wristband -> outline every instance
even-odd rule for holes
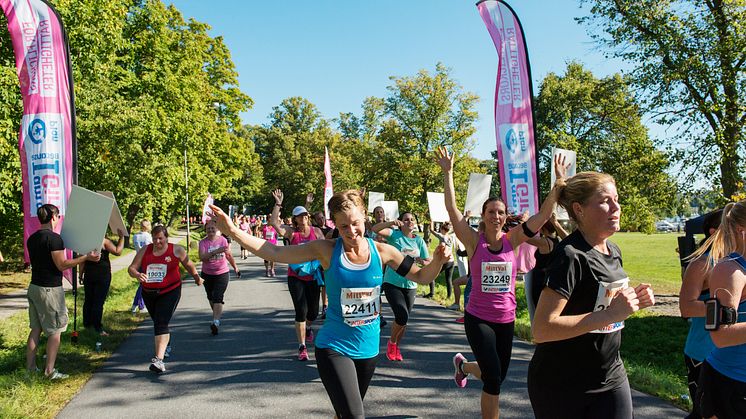
[[[531,231],[527,225],[527,224],[528,223],[524,222],[522,223],[521,224],[523,233],[528,237],[534,237],[537,233],[538,232]]]
[[[411,269],[412,265],[414,264],[414,260],[415,259],[408,255],[406,256],[405,256],[402,262],[396,270],[395,272],[399,275],[403,277],[404,277],[408,274]]]

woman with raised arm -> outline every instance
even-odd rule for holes
[[[320,275],[318,261],[307,261],[307,263],[292,264],[288,265],[288,287],[295,311],[295,330],[299,345],[297,357],[301,361],[309,360],[306,346],[306,342],[312,342],[314,338],[312,324],[317,318],[319,313],[319,305],[320,289],[315,275]],[[309,211],[304,206],[296,206],[292,211],[292,229],[280,223],[279,213],[283,202],[284,194],[278,189],[272,192],[275,202],[270,219],[270,224],[278,233],[282,237],[286,238],[291,246],[325,239],[320,229],[311,225]]]
[[[634,288],[629,286],[629,279],[623,268],[620,249],[608,239],[619,230],[621,210],[614,179],[606,174],[594,172],[582,172],[566,180],[566,186],[560,189],[558,201],[577,224],[577,229],[558,245],[549,269],[547,280],[540,296],[532,324],[532,332],[537,345],[528,370],[528,391],[536,418],[633,418],[632,403],[629,385],[619,351],[624,320],[636,311],[654,305],[653,291],[647,283]]]
[[[156,373],[163,373],[166,369],[163,361],[170,338],[169,323],[180,299],[182,282],[179,264],[181,264],[194,279],[199,287],[203,282],[194,265],[189,258],[185,248],[168,242],[168,232],[166,227],[158,224],[152,231],[153,242],[140,250],[136,255],[128,269],[129,275],[139,281],[143,288],[143,298],[154,326],[154,338],[155,354],[148,369]]]
[[[380,310],[379,297],[384,265],[413,281],[424,284],[431,282],[439,274],[442,264],[449,258],[448,249],[442,246],[436,249],[433,262],[421,268],[415,266],[413,257],[406,257],[393,247],[364,237],[366,213],[365,203],[357,190],[334,193],[328,204],[331,215],[340,233],[340,237],[333,240],[318,240],[304,244],[278,247],[258,238],[242,234],[218,207],[212,206],[220,230],[229,235],[263,259],[290,264],[298,264],[318,259],[325,270],[329,306],[326,320],[316,339],[315,352],[319,374],[332,403],[337,418],[365,418],[363,399],[375,369],[380,337],[379,316]]]
[[[453,181],[454,155],[442,147],[437,150],[437,161],[444,174],[444,193],[446,207],[456,235],[466,248],[470,263],[470,272],[474,281],[469,301],[465,309],[464,328],[476,362],[467,362],[464,356],[459,353],[454,356],[454,378],[458,387],[465,387],[468,375],[473,375],[482,380],[481,410],[483,418],[499,418],[499,397],[501,385],[506,376],[511,357],[516,305],[515,290],[515,281],[517,270],[517,262],[514,248],[536,235],[537,231],[551,216],[560,186],[551,191],[538,212],[520,225],[506,232],[502,231],[508,217],[506,204],[497,197],[489,198],[482,207],[483,232],[474,231],[457,207]],[[557,183],[562,186],[562,179]]]
[[[719,229],[693,254],[694,258],[701,257],[709,250],[707,269],[712,270],[709,279],[709,289],[712,300],[706,302],[707,319],[706,324],[715,347],[709,354],[701,367],[697,393],[701,417],[723,419],[744,418],[746,414],[746,257],[746,200],[725,205]]]
[[[403,359],[400,349],[400,344],[407,326],[409,315],[413,307],[416,295],[417,284],[391,269],[387,269],[384,274],[383,290],[394,314],[395,319],[391,329],[391,335],[387,345],[387,358],[392,361],[402,361]],[[372,230],[379,236],[386,239],[387,243],[395,247],[405,256],[411,256],[416,263],[421,264],[430,262],[427,246],[422,238],[414,232],[417,228],[417,220],[414,214],[410,212],[403,212],[398,219],[393,221],[380,223],[373,226]]]

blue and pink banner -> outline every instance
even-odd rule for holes
[[[74,164],[73,157],[74,128],[70,70],[66,38],[61,20],[54,9],[42,0],[0,0],[0,4],[8,20],[8,27],[14,51],[24,110],[20,128],[19,141],[23,182],[24,243],[30,235],[40,227],[36,214],[37,208],[48,202],[57,206],[63,219],[72,185]],[[58,233],[62,227],[61,221],[57,227]],[[27,250],[25,256],[28,262]]]
[[[485,0],[477,3],[478,10],[496,47],[498,55],[498,64],[495,103],[495,123],[497,142],[498,159],[502,196],[507,205],[509,212],[520,214],[526,211],[534,215],[539,209],[539,195],[534,130],[532,108],[532,91],[529,62],[522,28],[518,19],[511,7],[502,1]]]

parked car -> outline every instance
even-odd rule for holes
[[[676,226],[668,221],[662,220],[655,223],[656,229],[659,232],[672,232],[676,231]]]

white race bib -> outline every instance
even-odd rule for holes
[[[629,277],[609,283],[603,282],[599,282],[598,292],[593,312],[600,311],[607,309],[610,304],[612,299],[620,292],[628,287],[629,281]],[[608,325],[604,327],[590,332],[591,333],[611,333],[624,328],[624,321],[620,321]]]
[[[218,261],[224,258],[225,256],[225,252],[221,252],[211,256],[209,260],[212,261]],[[208,246],[208,253],[212,252],[218,249],[223,247],[221,246]]]
[[[146,283],[159,283],[163,282],[167,272],[167,264],[149,264],[146,272],[147,276]]]
[[[380,285],[373,288],[342,288],[340,298],[342,313],[345,323],[350,326],[355,327],[372,323],[379,315],[380,311]]]
[[[482,262],[481,267],[481,274],[480,278],[481,286],[482,293],[505,293],[511,291],[512,273],[512,262]]]

